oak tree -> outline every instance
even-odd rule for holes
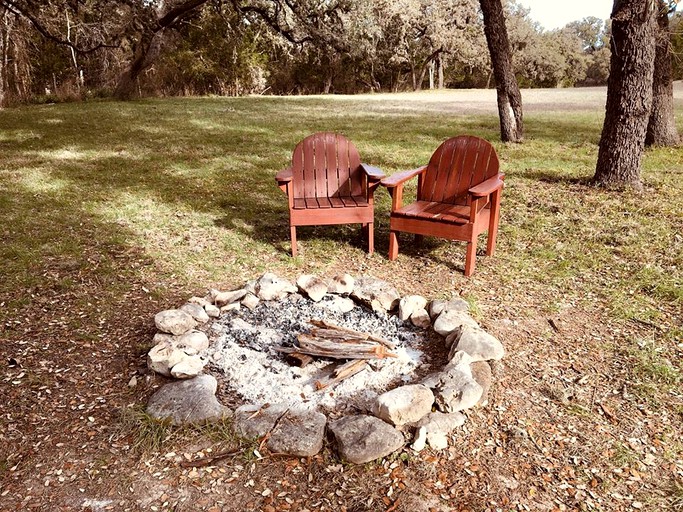
[[[652,102],[652,85],[657,27],[658,0],[615,0],[611,16],[612,22],[610,73],[608,81],[606,112],[600,142],[594,182],[600,185],[618,188],[641,188],[640,165]]]

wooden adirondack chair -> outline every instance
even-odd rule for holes
[[[378,168],[361,163],[357,149],[349,140],[340,134],[321,132],[309,136],[295,146],[291,167],[282,170],[276,176],[277,185],[288,195],[289,207],[292,256],[297,256],[296,226],[326,225],[360,223],[367,237],[368,253],[372,254],[374,250],[374,205],[373,194],[384,175]]]
[[[398,232],[415,233],[418,241],[422,235],[426,235],[468,242],[466,254],[465,275],[470,276],[474,270],[478,235],[488,229],[487,255],[494,255],[499,218],[500,201],[504,175],[499,172],[499,161],[494,149],[488,141],[472,136],[458,136],[447,140],[438,147],[427,165],[413,170],[400,172],[382,180],[381,184],[387,187],[392,197],[392,209],[390,217],[390,233],[389,260],[395,260],[398,255]],[[406,206],[402,206],[404,182],[418,175],[417,200]]]

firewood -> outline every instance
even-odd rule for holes
[[[305,354],[342,359],[382,359],[388,357],[397,357],[395,353],[388,352],[386,347],[378,344],[358,343],[338,343],[319,339],[306,334],[300,334],[297,338],[299,345],[297,351]]]
[[[321,390],[337,384],[343,380],[356,374],[363,370],[367,367],[367,361],[362,359],[353,360],[339,366],[332,372],[332,374],[322,379],[315,382],[316,390]]]
[[[380,337],[368,333],[357,331],[334,324],[325,320],[312,319],[308,322],[315,326],[327,329],[336,330],[352,334],[363,339],[367,339],[381,344],[390,349],[395,349],[396,345]]]
[[[288,355],[296,360],[301,368],[305,367],[307,365],[313,361],[315,359],[309,355],[298,352],[292,352],[288,354]]]

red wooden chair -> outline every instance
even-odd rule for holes
[[[500,201],[504,175],[499,172],[499,161],[494,149],[488,141],[472,136],[459,136],[447,140],[438,147],[427,165],[413,170],[400,172],[382,180],[381,184],[387,187],[392,197],[392,207],[390,217],[390,231],[389,260],[395,260],[398,255],[398,232],[416,233],[418,241],[421,235],[426,235],[468,242],[464,274],[469,277],[474,270],[478,235],[488,229],[487,255],[494,254],[499,218]],[[406,206],[402,206],[404,182],[418,175],[417,200]]]
[[[374,205],[373,194],[384,175],[378,168],[361,163],[357,149],[349,140],[340,134],[321,132],[309,136],[295,146],[291,167],[282,170],[276,176],[277,185],[288,195],[292,256],[297,256],[296,226],[326,225],[360,223],[367,237],[368,253],[372,254],[374,250]]]

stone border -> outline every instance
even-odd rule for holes
[[[366,276],[355,279],[347,273],[325,280],[311,274],[300,276],[295,284],[267,272],[257,280],[247,282],[244,287],[231,291],[211,290],[207,297],[193,297],[179,309],[160,311],[154,319],[158,332],[154,338],[155,345],[148,353],[147,366],[153,371],[179,380],[164,385],[148,400],[147,411],[152,417],[171,420],[175,424],[215,421],[233,415],[235,428],[244,437],[264,437],[269,451],[297,456],[313,456],[322,449],[326,429],[332,434],[340,458],[351,463],[363,463],[384,457],[404,447],[412,433],[412,448],[418,452],[427,445],[436,450],[448,447],[448,435],[467,421],[462,411],[484,403],[493,377],[488,361],[502,359],[506,351],[500,341],[483,330],[469,314],[467,302],[460,298],[430,301],[418,295],[401,296],[388,282]],[[280,300],[297,291],[315,302],[330,294],[336,296],[331,306],[346,313],[358,303],[377,311],[389,314],[395,311],[400,320],[425,329],[431,328],[443,337],[449,351],[447,364],[440,371],[427,376],[419,383],[400,386],[378,396],[372,408],[372,415],[347,416],[328,423],[326,416],[318,411],[282,404],[257,405],[248,403],[231,412],[216,399],[217,382],[213,376],[201,373],[207,361],[203,354],[210,344],[204,331],[210,328],[212,320],[243,307],[253,309],[262,301]]]

